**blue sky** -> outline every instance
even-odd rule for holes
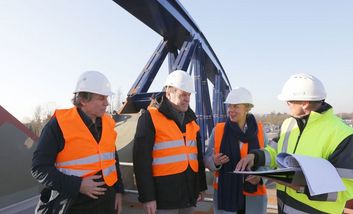
[[[20,120],[32,117],[35,107],[39,105],[62,108],[71,106],[70,101],[76,80],[84,70],[100,70],[111,80],[114,91],[121,91],[126,94],[162,38],[113,2],[109,0],[66,0],[54,1],[32,0],[1,0],[0,8],[0,104]],[[241,0],[229,1],[182,0],[181,2],[200,28],[216,53],[227,73],[233,87],[240,86],[248,88],[253,94],[255,104],[254,113],[287,112],[286,105],[276,98],[287,78],[294,73],[304,72],[313,74],[323,81],[328,93],[327,101],[334,106],[335,112],[353,112],[353,34],[353,1],[349,0]],[[158,75],[150,90],[160,90],[167,71]]]

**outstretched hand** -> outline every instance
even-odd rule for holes
[[[261,178],[262,177],[251,175],[250,175],[246,177],[245,181],[246,181],[254,185],[258,184],[260,182]]]
[[[255,155],[253,154],[248,154],[248,155],[240,160],[236,166],[235,170],[236,169],[238,171],[245,171],[243,170],[251,171],[251,169],[254,165],[254,163]]]
[[[229,157],[227,155],[223,155],[223,153],[219,153],[215,155],[214,156],[214,162],[216,166],[218,166],[226,163],[229,162]]]

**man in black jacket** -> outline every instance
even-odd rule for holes
[[[196,123],[196,114],[189,108],[190,96],[194,91],[193,79],[184,71],[178,70],[169,74],[165,85],[166,87],[165,95],[148,108],[148,111],[143,112],[139,119],[134,140],[133,159],[137,186],[139,193],[139,201],[142,202],[145,210],[147,214],[162,213],[191,213],[198,200],[202,200],[207,187],[199,133],[199,127]]]
[[[37,149],[34,153],[32,163],[32,176],[45,186],[36,209],[36,213],[89,213],[95,214],[104,213],[121,213],[122,209],[122,201],[123,185],[119,165],[119,161],[115,147],[116,134],[114,130],[114,122],[105,112],[108,102],[107,97],[112,94],[109,81],[103,74],[95,71],[89,71],[82,74],[78,80],[73,100],[74,108],[57,110],[54,115],[44,128],[40,137]]]

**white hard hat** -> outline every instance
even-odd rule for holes
[[[165,86],[171,86],[179,89],[186,92],[191,93],[195,93],[194,86],[194,82],[191,76],[184,71],[182,70],[176,70],[172,72],[168,75],[168,76],[165,83]]]
[[[111,85],[107,78],[102,73],[95,71],[87,71],[80,75],[78,79],[74,93],[83,92],[87,92],[94,93],[106,96],[109,96],[114,94],[111,90]]]
[[[224,103],[229,104],[249,104],[253,107],[254,106],[253,103],[252,95],[251,95],[250,91],[245,88],[241,87],[238,87],[230,91]]]
[[[293,75],[287,80],[282,89],[282,93],[278,95],[278,99],[284,101],[320,101],[325,99],[326,97],[326,92],[324,87],[321,81],[312,75],[306,74],[300,73],[302,74],[297,74]]]

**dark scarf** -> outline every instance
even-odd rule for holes
[[[244,143],[248,143],[248,152],[255,149],[259,149],[259,144],[257,136],[258,130],[257,123],[254,116],[252,114],[248,114],[246,119],[247,129],[245,133],[242,131],[237,123],[231,122],[228,117],[225,126],[221,144],[220,152],[229,157],[230,161],[227,163],[222,165],[219,176],[218,185],[218,209],[234,212],[240,210],[244,210],[244,199],[243,190],[250,192],[255,192],[257,189],[257,185],[252,185],[247,182],[243,183],[243,177],[240,175],[228,173],[234,171],[236,165],[239,161],[241,159],[240,154],[239,141]]]

